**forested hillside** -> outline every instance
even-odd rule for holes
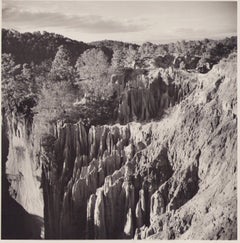
[[[2,81],[3,107],[7,111],[16,110],[24,114],[39,113],[41,117],[49,117],[49,121],[60,118],[67,118],[76,120],[80,118],[90,119],[90,123],[101,124],[108,122],[113,122],[112,117],[117,122],[117,107],[121,99],[122,93],[117,92],[114,86],[114,75],[130,76],[136,68],[142,73],[147,72],[149,68],[174,68],[174,70],[186,70],[190,72],[207,72],[222,58],[227,56],[231,51],[236,50],[237,38],[233,37],[218,41],[206,39],[202,41],[184,41],[161,45],[146,43],[140,46],[121,42],[107,41],[94,42],[90,44],[72,40],[56,34],[44,32],[22,33],[12,30],[2,29]],[[92,110],[98,111],[92,118]],[[80,102],[84,96],[84,102]]]

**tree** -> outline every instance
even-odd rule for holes
[[[62,45],[60,46],[59,46],[58,50],[52,64],[50,72],[50,76],[53,81],[61,81],[65,80],[71,81],[73,77],[74,71],[74,70],[71,64],[71,56],[68,50]]]
[[[20,65],[16,65],[14,60],[11,54],[4,54],[6,53],[2,54],[2,61],[1,65],[2,73],[2,107],[8,110],[11,110],[15,104],[15,100],[13,99],[15,90],[15,84],[16,82],[15,77],[20,68]]]
[[[116,118],[116,113],[117,101],[114,96],[102,97],[93,95],[88,97],[87,98],[85,103],[79,104],[76,107],[83,120],[83,121],[87,121],[88,125],[90,124],[97,125],[102,125],[115,120]]]
[[[78,77],[81,80],[93,80],[95,81],[105,74],[107,74],[110,63],[110,58],[104,52],[104,51],[99,48],[93,48],[85,51],[78,59],[75,65]]]
[[[150,42],[147,42],[143,43],[139,49],[139,50],[141,57],[141,58],[148,57],[153,57],[155,56],[155,52],[157,48],[157,45],[154,44]]]
[[[31,112],[31,108],[35,105],[36,102],[34,98],[35,94],[33,93],[32,86],[32,78],[27,69],[25,64],[22,69],[20,65],[16,65],[14,60],[11,54],[3,54],[2,57],[2,103],[3,107],[8,111],[15,110],[22,113],[27,114]]]
[[[114,50],[113,56],[112,59],[112,66],[115,70],[118,69],[123,68],[125,66],[125,62],[126,54],[127,50],[124,48],[122,49],[118,49]]]
[[[112,119],[114,110],[116,105],[116,101],[113,96],[113,87],[110,79],[112,72],[110,65],[110,56],[105,53],[101,48],[94,48],[84,52],[78,59],[76,65],[75,65],[78,77],[76,82],[79,88],[79,90],[83,91],[84,96],[83,99],[76,103],[76,107],[83,119],[88,119],[91,124],[104,124]]]
[[[43,85],[37,106],[34,109],[35,115],[34,119],[36,123],[43,131],[47,124],[54,122],[60,119],[64,119],[71,118],[72,113],[74,109],[73,103],[76,99],[76,95],[77,91],[76,87],[72,85],[66,81],[60,81],[56,83],[49,81]]]
[[[24,65],[23,63],[22,73],[22,77],[29,85],[29,92],[33,95],[37,95],[38,91],[39,93],[40,85],[42,84],[38,84],[36,81],[36,76],[37,78],[35,71],[35,66],[33,64],[31,65],[25,63]]]
[[[156,54],[156,56],[165,56],[167,53],[167,45],[158,45],[155,52]]]
[[[176,51],[174,43],[169,43],[168,46],[168,50],[169,54],[174,54]]]
[[[188,50],[186,41],[184,40],[180,41],[177,41],[175,45],[175,51],[179,54],[186,55]]]
[[[140,59],[140,57],[137,47],[136,49],[133,45],[129,45],[129,47],[126,52],[125,63],[124,67],[125,66],[129,67],[133,67],[133,66],[138,59]]]
[[[110,69],[110,57],[100,48],[94,48],[84,52],[78,59],[75,66],[76,67],[77,79],[76,83],[79,87],[79,90],[82,91],[85,96],[98,97],[107,97],[110,92],[111,94],[110,79],[111,74]]]

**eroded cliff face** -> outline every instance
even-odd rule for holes
[[[8,137],[9,143],[8,154],[6,164],[6,176],[10,184],[9,189],[10,196],[16,200],[28,213],[33,214],[40,216],[43,216],[43,201],[42,192],[40,188],[41,182],[41,167],[36,158],[33,144],[32,129],[32,124],[31,120],[14,112],[7,115],[6,118]]]
[[[120,105],[120,121],[125,122],[132,120],[146,119],[161,113],[162,120],[145,123],[130,122],[126,125],[111,125],[86,127],[80,122],[76,124],[58,123],[53,129],[53,133],[43,138],[41,142],[40,160],[43,167],[43,183],[45,227],[46,238],[80,239],[133,239],[237,239],[237,170],[237,148],[236,75],[236,57],[233,53],[227,60],[223,60],[207,74],[199,74],[195,73],[190,76],[185,72],[173,74],[172,80],[169,79],[171,71],[159,70],[152,80],[146,84],[146,76],[139,82],[146,86],[141,89],[128,89]],[[175,91],[170,95],[172,83]],[[166,106],[161,105],[166,97]],[[135,85],[128,80],[128,85]],[[114,77],[115,81],[121,79]],[[173,101],[169,101],[171,96]]]
[[[200,89],[196,89],[180,106],[180,114],[178,114],[178,121],[175,125],[176,129],[171,137],[169,147],[175,162],[175,167],[173,176],[156,191],[152,197],[151,212],[151,226],[142,230],[137,236],[141,238],[149,237],[153,239],[237,239],[237,197],[236,193],[237,183],[237,176],[236,172],[237,160],[237,133],[236,78],[234,74],[236,71],[236,59],[232,56],[230,62],[222,61],[218,66],[217,64],[208,75],[202,75],[199,77],[200,85]],[[155,232],[149,236],[148,231]]]
[[[177,104],[196,87],[196,74],[173,68],[174,67],[160,68],[153,67],[149,69],[127,69],[120,74],[112,76],[112,82],[115,86],[115,89],[120,96],[120,102],[118,110],[118,119],[121,124],[125,124],[132,121],[149,121],[149,119],[160,118],[168,108]]]

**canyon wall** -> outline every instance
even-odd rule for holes
[[[196,74],[177,69],[170,66],[165,69],[161,68],[152,67],[149,69],[127,69],[119,75],[113,75],[112,79],[115,89],[120,96],[120,101],[118,109],[118,119],[121,124],[125,124],[132,121],[149,121],[149,119],[160,118],[168,108],[173,106],[178,103],[196,87]]]
[[[28,118],[22,115],[13,112],[6,116],[7,129],[9,143],[8,148],[9,153],[8,154],[6,164],[6,176],[10,184],[9,189],[10,196],[16,200],[28,213],[37,215],[43,217],[43,200],[41,187],[41,167],[36,157],[36,156],[33,144],[32,121]]]
[[[143,238],[148,237],[152,239],[210,239],[214,240],[219,239],[237,239],[237,196],[236,192],[237,188],[237,113],[236,78],[234,74],[237,69],[236,56],[232,55],[228,60],[224,60],[214,67],[208,75],[199,75],[200,89],[195,90],[180,107],[181,112],[178,116],[178,124],[176,124],[174,134],[171,138],[170,143],[171,153],[176,162],[173,176],[155,192],[152,197],[151,214],[151,226],[142,229],[137,236],[137,238]],[[197,194],[191,198],[192,192]],[[151,236],[148,235],[150,230]]]
[[[76,124],[64,123],[59,123],[53,128],[54,133],[43,138],[41,142],[41,155],[40,159],[43,166],[43,183],[45,226],[46,238],[53,239],[133,239],[236,239],[237,235],[237,174],[236,170],[237,162],[237,156],[236,67],[236,57],[233,53],[228,59],[224,59],[207,74],[195,74],[190,79],[182,78],[182,86],[185,82],[187,88],[182,91],[185,95],[180,96],[173,92],[174,101],[172,107],[168,101],[165,111],[161,113],[161,101],[164,93],[169,95],[169,83],[164,92],[159,88],[164,81],[164,73],[156,77],[142,90],[127,89],[126,94],[127,98],[121,102],[120,113],[122,124],[139,116],[135,120],[151,118],[151,109],[156,105],[160,111],[162,117],[161,121],[152,121],[144,124],[137,122],[130,122],[125,125],[121,124],[86,127],[80,122]],[[152,105],[152,98],[158,91],[160,95],[153,100],[159,103]],[[181,80],[174,76],[175,82]]]
[[[60,121],[49,126],[49,132],[40,139],[33,131],[34,124],[28,119],[13,113],[7,116],[9,151],[6,166],[6,173],[10,186],[9,194],[31,214],[44,215],[45,239],[197,239],[237,239],[237,138],[236,55],[231,54],[228,59],[224,59],[205,75],[171,68],[135,69],[111,77],[117,93],[121,95],[118,112],[118,123],[113,125],[93,126],[87,127],[81,122],[73,124]]]

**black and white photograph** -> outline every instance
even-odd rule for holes
[[[113,1],[2,0],[1,62],[1,235],[1,240],[105,240],[234,240],[238,239],[237,161],[238,123],[237,100],[237,1]]]

